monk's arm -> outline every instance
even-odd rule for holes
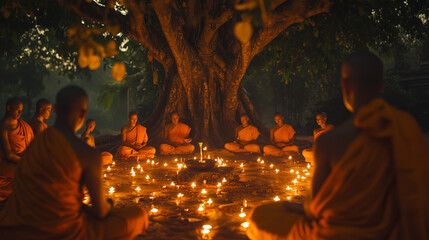
[[[126,141],[127,137],[126,128],[124,128],[126,127],[122,128],[121,133],[121,142],[123,143],[120,143],[124,146],[131,147],[131,148],[135,148],[136,146],[130,144]]]
[[[328,147],[324,146],[326,144],[322,141],[317,141],[314,145],[314,155],[315,167],[313,179],[312,184],[312,197],[316,196],[318,192],[329,175],[331,171],[331,167],[329,159],[328,151]]]
[[[101,219],[107,216],[111,209],[111,205],[108,203],[104,194],[101,177],[102,169],[102,164],[101,155],[97,153],[94,157],[87,161],[87,165],[84,170],[82,174],[83,174],[83,184],[87,187],[91,200],[92,206],[84,205],[83,209],[91,214],[96,217]]]
[[[13,153],[10,147],[7,130],[3,127],[1,129],[1,141],[2,145],[5,155],[7,161],[16,162],[18,162],[19,161],[21,157],[17,154]]]
[[[274,130],[275,129],[271,128],[270,133],[270,139],[271,143],[275,145],[276,143],[274,137]]]

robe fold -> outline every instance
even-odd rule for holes
[[[226,143],[224,148],[232,152],[243,153],[260,153],[260,148],[258,144],[251,143],[244,145],[242,145],[238,143],[233,142],[231,143]],[[238,140],[243,141],[250,142],[256,140],[259,136],[260,134],[258,130],[255,126],[249,125],[248,126],[244,128],[240,127],[237,128],[242,128],[238,133]]]
[[[167,136],[167,140],[172,143],[173,143],[173,145],[169,144],[165,144],[165,143],[160,145],[160,153],[163,155],[187,154],[191,154],[194,151],[195,147],[191,144],[187,144],[183,141],[187,138],[191,130],[191,128],[185,124],[180,122],[168,132]]]
[[[283,147],[279,147],[274,145],[267,145],[263,147],[264,155],[265,156],[283,156],[292,153],[298,153],[299,151],[297,146],[295,145],[291,145]],[[285,143],[291,141],[295,134],[295,132],[291,125],[285,124],[284,125],[276,130],[273,135],[274,135],[274,142],[279,143],[283,142]]]
[[[23,119],[18,119],[18,127],[12,131],[8,131],[8,137],[10,148],[13,153],[20,154],[24,151],[33,139],[34,137],[33,132],[29,124],[27,124]],[[0,201],[6,200],[12,191],[12,182],[14,177],[14,173],[17,163],[8,162],[5,158],[2,147],[0,147]]]
[[[314,163],[314,154],[313,149],[304,149],[302,153],[302,154],[304,157],[306,162]],[[315,133],[314,134],[314,141],[321,135],[333,129],[334,126],[330,124],[331,125],[327,125],[326,128]]]
[[[115,158],[129,159],[130,158],[137,158],[137,157],[141,159],[146,158],[153,158],[156,152],[155,148],[150,146],[146,146],[141,149],[137,150],[133,148],[126,146],[123,145],[118,148]],[[147,133],[146,131],[146,127],[143,126],[139,124],[136,124],[136,125],[131,131],[126,134],[126,143],[132,145],[137,145],[145,143],[147,143],[148,139]]]
[[[82,201],[82,190],[80,184],[82,176],[82,168],[72,147],[59,131],[52,127],[38,135],[38,136],[24,154],[16,171],[13,192],[0,215],[0,239],[131,239],[142,231],[145,223],[144,213],[140,207],[134,207],[114,210],[104,219],[100,220],[93,217],[81,209]]]
[[[408,114],[392,107],[381,99],[376,99],[368,105],[361,108],[355,118],[354,123],[361,131],[339,162],[334,167],[316,196],[305,204],[306,216],[302,216],[296,220],[289,233],[279,234],[273,234],[280,231],[266,227],[260,228],[262,221],[277,221],[270,218],[261,219],[253,218],[248,231],[248,236],[252,239],[291,239],[400,239],[408,240],[417,239],[425,240],[429,239],[429,190],[428,186],[429,178],[429,152],[423,136],[416,121]],[[278,206],[275,212],[283,212],[283,218],[291,212]],[[280,226],[285,229],[291,226]]]

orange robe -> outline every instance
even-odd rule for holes
[[[317,195],[305,204],[306,216],[297,217],[297,214],[280,207],[272,207],[270,211],[275,212],[277,220],[271,217],[263,219],[253,218],[248,231],[248,236],[252,239],[389,239],[402,239],[406,240],[419,239],[429,240],[429,190],[428,186],[429,178],[429,150],[416,121],[408,114],[389,106],[384,100],[376,99],[366,106],[361,108],[355,118],[355,126],[361,129],[361,132],[347,150],[343,157],[333,168]],[[294,223],[276,227],[286,229],[291,228],[289,233],[281,235],[272,233],[281,231],[273,229],[259,228],[261,221],[279,221],[279,218],[295,219]]]
[[[156,152],[155,148],[150,146],[146,146],[139,150],[136,150],[130,147],[126,146],[120,146],[117,151],[116,154],[116,158],[128,159],[129,158],[137,158],[137,157],[141,159],[146,158],[153,158]],[[131,131],[126,134],[126,143],[130,144],[131,145],[136,145],[140,144],[147,143],[148,139],[147,133],[146,131],[146,127],[143,126],[139,124],[136,124],[136,125]]]
[[[291,145],[280,148],[280,147],[273,145],[266,145],[263,150],[264,152],[264,156],[283,156],[288,154],[292,152],[294,153],[298,153],[299,151],[297,146],[295,145]],[[295,134],[295,132],[291,125],[285,124],[284,125],[276,130],[273,135],[274,135],[274,142],[278,143],[291,141]]]
[[[314,154],[313,149],[304,149],[302,153],[302,154],[304,157],[306,162],[314,163]],[[315,133],[314,134],[314,141],[321,135],[333,129],[334,126],[330,124],[331,125],[327,125],[325,129],[321,129],[321,130]]]
[[[101,152],[101,157],[103,165],[107,165],[112,163],[113,161],[113,155],[109,152]],[[90,146],[94,148],[96,148],[94,140],[94,137],[91,135],[84,135],[80,138]]]
[[[191,130],[191,128],[185,124],[179,122],[177,125],[170,130],[167,136],[167,140],[175,145],[167,144],[161,144],[160,147],[160,153],[163,155],[186,154],[190,154],[194,151],[195,147],[191,144],[186,144],[184,141],[185,138],[187,138]]]
[[[52,127],[39,134],[24,154],[16,171],[14,190],[0,215],[0,239],[125,239],[130,239],[142,232],[145,223],[144,212],[140,207],[131,207],[113,210],[102,220],[96,219],[81,209],[82,203],[82,187],[80,183],[82,178],[82,170],[81,165],[72,147],[59,131]]]
[[[29,124],[27,124],[23,119],[18,119],[18,127],[12,131],[8,131],[8,137],[10,148],[13,153],[20,154],[24,151],[33,139],[34,137],[33,132]],[[0,146],[0,201],[3,201],[8,198],[12,191],[12,182],[14,177],[14,173],[17,163],[8,162],[5,158],[4,154]]]
[[[232,152],[243,153],[260,153],[260,148],[258,144],[250,143],[251,144],[242,145],[238,143],[234,142],[230,143],[226,143],[224,148]],[[251,125],[248,125],[248,126],[244,128],[241,126],[237,128],[243,128],[238,130],[238,138],[240,141],[244,141],[248,142],[256,140],[258,138],[260,134],[258,130],[255,126]]]
[[[48,125],[44,122],[43,121],[41,122],[43,130],[42,131],[46,130],[48,127]],[[33,131],[33,133],[36,132],[34,131],[35,127],[30,120],[30,125]]]

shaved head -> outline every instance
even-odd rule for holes
[[[381,60],[374,54],[370,52],[358,52],[349,56],[343,63],[343,68],[346,72],[346,78],[354,88],[359,89],[364,89],[369,88],[378,90],[382,86],[383,82],[383,64]]]
[[[85,91],[81,88],[77,86],[73,85],[69,85],[63,88],[57,93],[56,98],[57,113],[62,113],[62,112],[66,113],[72,110],[80,105],[82,100],[86,100],[89,98],[88,97]]]
[[[18,98],[14,97],[13,98],[9,98],[6,103],[6,107],[15,105],[24,103]]]
[[[56,100],[55,109],[57,116],[56,124],[65,125],[70,129],[75,132],[79,130],[83,126],[85,119],[87,110],[88,98],[86,92],[81,88],[77,86],[73,85],[68,85],[59,91],[56,96]]]

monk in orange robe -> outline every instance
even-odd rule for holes
[[[315,143],[315,169],[312,187],[312,199],[302,205],[285,202],[273,203],[257,207],[251,216],[248,232],[249,239],[402,239],[406,240],[417,239],[429,239],[429,191],[427,185],[429,181],[429,150],[417,123],[412,116],[391,106],[378,97],[384,87],[382,61],[370,52],[354,53],[342,64],[341,81],[344,103],[347,109],[353,113],[353,117],[334,129],[320,136]]]
[[[47,129],[48,125],[43,121],[48,119],[50,119],[49,118],[51,114],[52,105],[50,101],[46,99],[42,98],[37,101],[36,106],[36,111],[34,115],[29,122],[30,125],[33,131],[34,135],[36,135],[41,132]]]
[[[90,146],[94,148],[96,148],[95,143],[94,136],[91,134],[95,128],[96,124],[95,120],[92,119],[88,119],[86,123],[86,128],[84,132],[82,133],[81,138],[82,140]],[[111,153],[107,152],[101,152],[102,161],[103,165],[111,164],[113,160],[113,156]]]
[[[20,163],[17,167],[13,192],[0,215],[0,239],[132,239],[146,229],[148,224],[148,215],[142,207],[134,206],[116,209],[106,200],[102,184],[102,164],[100,154],[94,149],[81,141],[75,134],[83,125],[86,115],[88,99],[84,90],[75,86],[67,86],[59,91],[54,108],[57,114],[57,118],[54,125],[38,135],[34,141],[24,153]],[[87,187],[91,201],[91,206],[82,203],[82,187]]]
[[[20,119],[23,108],[22,102],[16,98],[12,98],[7,101],[6,106],[6,113],[4,117],[1,121],[0,129],[1,133],[0,162],[0,202],[6,200],[12,191],[12,182],[14,177],[14,173],[17,163],[21,160],[21,155],[30,143],[34,136],[31,127],[24,121]]]
[[[293,127],[283,122],[284,118],[279,112],[274,115],[274,119],[276,123],[276,126],[272,127],[270,131],[270,138],[272,145],[268,145],[263,148],[264,156],[283,156],[293,154],[298,154],[298,146],[294,145],[295,133]]]
[[[320,128],[316,129],[313,131],[314,141],[322,134],[327,132],[333,129],[334,126],[331,124],[326,124],[327,118],[327,114],[324,112],[323,112],[316,115],[316,121]],[[314,163],[313,162],[314,160],[313,149],[304,149],[302,153],[302,154],[304,157],[306,162]]]
[[[189,143],[193,140],[189,136],[191,129],[188,125],[180,122],[180,115],[176,112],[171,113],[171,123],[166,126],[163,132],[163,139],[164,143],[160,145],[160,153],[163,155],[187,154],[191,154],[195,149],[194,145]]]
[[[127,159],[134,158],[132,159],[141,158],[139,159],[148,158],[153,158],[156,152],[155,148],[150,146],[146,146],[148,139],[147,133],[145,127],[137,123],[138,117],[136,112],[130,112],[128,117],[129,121],[129,124],[123,127],[121,131],[122,139],[122,146],[119,147],[116,153],[116,158]]]
[[[260,153],[260,146],[256,142],[260,134],[258,130],[255,126],[249,124],[249,118],[247,115],[243,115],[240,117],[241,125],[235,129],[235,141],[231,143],[226,143],[224,148],[232,152],[239,153]]]

